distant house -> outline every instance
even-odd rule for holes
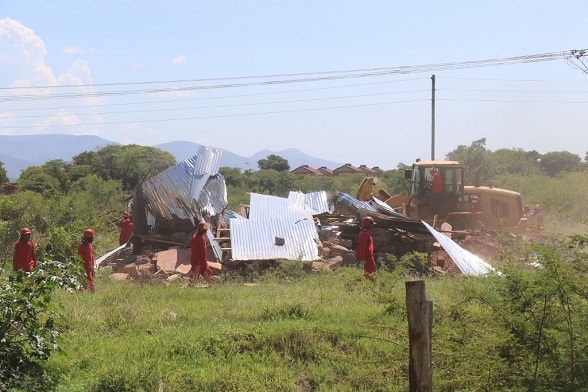
[[[374,177],[375,177],[376,173],[375,171],[370,168],[369,168],[365,165],[361,165],[357,168],[361,171],[364,172],[367,176]]]
[[[300,175],[312,175],[317,176],[322,174],[317,170],[307,165],[302,165],[291,171],[290,172],[290,173]]]
[[[342,174],[354,174],[363,173],[360,169],[348,163],[345,164],[333,170],[333,176],[338,176]]]
[[[372,170],[378,173],[378,178],[382,176],[384,172],[385,171],[380,168],[378,167],[380,166],[376,166],[372,168]]]
[[[318,172],[325,176],[333,176],[333,170],[330,169],[325,166],[322,166],[317,169]]]

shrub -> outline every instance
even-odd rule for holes
[[[37,390],[51,390],[55,382],[43,369],[43,364],[54,350],[59,350],[58,338],[59,334],[54,321],[61,318],[52,300],[53,293],[59,288],[72,291],[81,288],[80,281],[81,269],[74,264],[65,264],[54,261],[41,262],[30,274],[19,271],[13,272],[0,286],[0,308],[3,314],[0,320],[0,390],[20,389]]]

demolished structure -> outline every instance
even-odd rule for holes
[[[145,276],[157,276],[168,281],[185,277],[190,271],[190,240],[199,221],[204,220],[211,224],[208,234],[208,258],[216,275],[222,272],[243,272],[261,264],[275,263],[280,260],[298,260],[316,270],[326,270],[341,266],[353,266],[355,262],[355,250],[361,220],[366,216],[373,217],[375,224],[372,232],[376,257],[380,264],[389,263],[388,254],[397,257],[416,251],[430,255],[442,248],[458,271],[465,274],[481,275],[493,271],[491,266],[424,222],[402,215],[380,200],[360,201],[343,192],[328,198],[324,191],[312,193],[290,192],[287,198],[251,193],[249,206],[244,206],[241,213],[227,210],[227,193],[224,178],[219,172],[223,150],[201,146],[196,155],[169,168],[136,187],[133,199],[134,235],[132,239],[133,255],[129,255],[128,247],[122,246],[97,260],[96,265],[111,265],[118,278],[123,279]],[[450,271],[445,264],[434,269],[442,273]]]

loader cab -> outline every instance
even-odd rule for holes
[[[421,161],[413,164],[412,169],[405,172],[405,177],[411,180],[411,193],[412,207],[418,209],[418,217],[421,219],[427,219],[432,217],[433,211],[437,211],[440,216],[444,217],[451,212],[458,212],[463,210],[464,178],[464,170],[460,163],[456,161]],[[433,209],[432,187],[433,175],[431,171],[434,167],[440,175],[442,180],[442,188],[441,196],[434,199],[440,204]]]

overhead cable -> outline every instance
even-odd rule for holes
[[[408,74],[414,73],[473,68],[506,65],[521,63],[543,62],[569,58],[572,54],[585,51],[564,51],[511,57],[507,58],[420,65],[337,71],[330,71],[294,74],[280,74],[287,77],[306,76],[310,77],[241,83],[232,83],[212,85],[203,85],[183,87],[173,87],[137,90],[127,90],[81,93],[47,94],[49,95],[29,94],[14,96],[0,96],[2,102],[23,100],[58,99],[89,97],[96,97],[137,94],[152,94],[166,92],[178,92],[213,89],[235,88],[246,87],[274,85],[293,83],[303,83],[354,78],[375,77],[387,75]],[[250,77],[219,78],[213,80],[236,80],[254,78],[262,79],[272,77],[270,74],[266,76]],[[131,85],[151,83],[172,83],[172,81],[162,81],[158,82],[144,82],[113,84],[106,84],[103,86],[124,85]],[[98,85],[78,85],[69,87],[95,87]],[[6,90],[25,89],[17,87],[11,87]],[[190,81],[192,83],[200,80],[195,79]],[[203,79],[199,81],[210,81]],[[41,88],[48,86],[37,86]],[[25,87],[29,89],[34,87]]]

